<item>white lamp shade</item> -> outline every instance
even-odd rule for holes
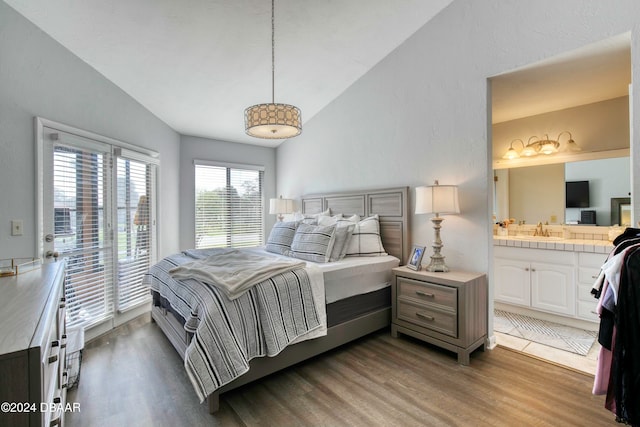
[[[416,203],[415,214],[428,214],[432,213],[441,214],[456,214],[460,213],[459,206],[457,186],[453,185],[436,185],[432,186],[424,186],[416,187]]]
[[[288,214],[293,212],[293,200],[291,199],[275,198],[270,199],[270,203],[269,214]]]

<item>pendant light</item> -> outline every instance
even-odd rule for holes
[[[244,113],[245,117],[245,131],[248,135],[259,138],[272,139],[282,139],[294,137],[300,134],[302,129],[300,109],[292,105],[287,104],[275,103],[275,37],[274,0],[272,0],[272,14],[271,18],[272,28],[272,102],[254,105],[246,109]]]

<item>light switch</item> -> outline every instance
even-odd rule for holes
[[[11,235],[14,236],[19,236],[23,235],[23,221],[21,220],[12,220],[11,223]]]

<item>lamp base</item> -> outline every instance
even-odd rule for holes
[[[435,254],[431,256],[431,260],[430,264],[426,266],[425,270],[431,272],[450,272],[449,268],[445,264],[444,259],[445,257],[439,254]]]
[[[435,237],[433,245],[432,245],[434,253],[431,256],[431,261],[429,265],[425,268],[426,271],[433,272],[448,272],[449,270],[444,261],[445,258],[440,252],[443,245],[440,236],[441,224],[443,220],[436,212],[436,216],[431,219],[435,233]]]

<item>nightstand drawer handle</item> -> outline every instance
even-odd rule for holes
[[[429,297],[431,298],[434,297],[434,294],[425,292],[423,291],[418,291],[420,290],[416,291],[416,294],[420,296]]]
[[[416,316],[422,318],[427,319],[425,320],[433,321],[434,319],[434,317],[420,312],[416,312]]]

